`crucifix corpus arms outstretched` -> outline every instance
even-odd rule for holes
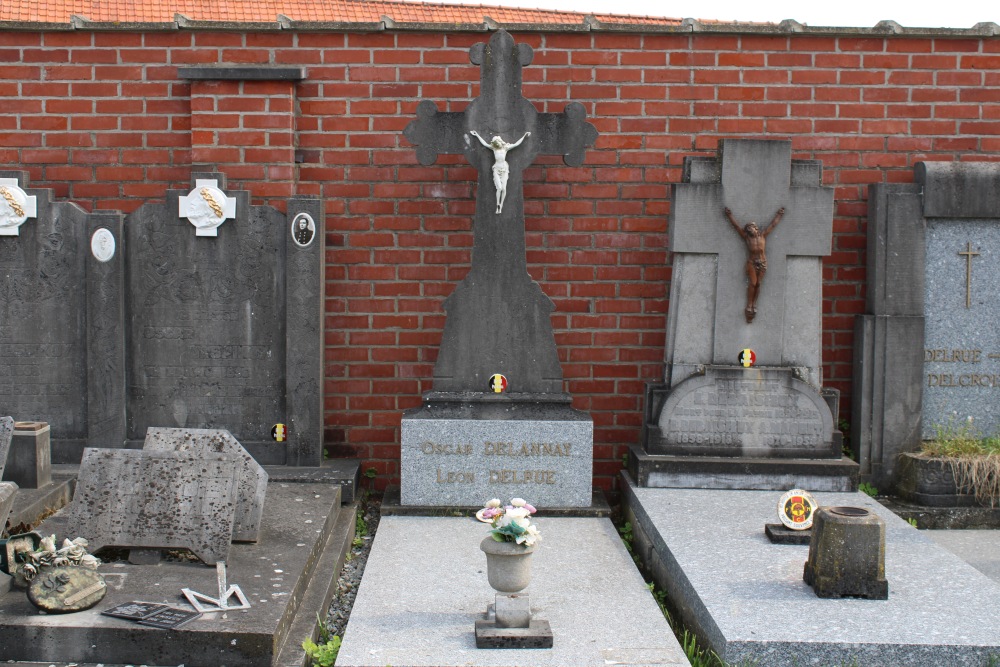
[[[748,324],[752,322],[756,314],[756,305],[760,290],[761,283],[767,270],[766,247],[766,238],[775,228],[785,212],[785,208],[781,206],[770,223],[762,233],[756,223],[752,221],[741,227],[734,218],[730,209],[726,206],[724,213],[727,219],[746,244],[748,252],[746,267],[747,281],[747,301],[745,311],[745,317]]]
[[[521,145],[525,138],[531,135],[530,131],[524,133],[520,139],[513,143],[507,143],[498,135],[493,137],[490,142],[486,142],[475,130],[470,130],[469,134],[477,138],[483,146],[493,151],[495,161],[492,169],[494,185],[496,189],[496,213],[500,214],[505,200],[509,175],[509,166],[506,160],[507,152]]]
[[[403,134],[415,147],[419,163],[432,165],[440,154],[462,154],[477,171],[477,197],[470,271],[444,304],[447,317],[434,373],[434,390],[448,392],[484,391],[492,374],[503,373],[512,383],[508,394],[562,393],[562,372],[550,322],[554,305],[527,272],[524,203],[524,172],[539,155],[559,155],[570,166],[579,166],[598,135],[595,127],[587,121],[584,105],[570,101],[561,113],[541,112],[522,93],[522,69],[530,64],[534,55],[530,46],[516,41],[502,29],[491,36],[488,42],[473,45],[469,52],[471,62],[480,66],[480,92],[463,111],[439,111],[434,101],[424,100],[416,107],[416,118],[408,124]]]

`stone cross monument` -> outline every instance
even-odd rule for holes
[[[508,379],[511,393],[561,393],[562,377],[550,321],[553,304],[527,272],[524,219],[523,172],[540,153],[562,155],[567,165],[580,166],[586,149],[596,141],[598,131],[585,120],[586,112],[580,103],[569,103],[561,114],[541,113],[521,94],[522,68],[531,63],[533,52],[527,44],[515,44],[512,37],[502,29],[493,35],[488,44],[477,43],[470,50],[470,60],[481,67],[480,95],[462,112],[439,112],[434,102],[425,99],[403,135],[417,146],[417,159],[424,165],[433,164],[440,153],[463,153],[478,172],[478,189],[471,271],[445,303],[447,320],[434,375],[435,391],[484,391],[492,374],[501,373]]]
[[[409,412],[403,417],[401,447],[401,498],[404,505],[474,505],[494,496],[502,498],[520,495],[547,506],[583,506],[591,503],[592,422],[588,416],[570,408],[570,397],[562,392],[562,375],[550,319],[554,305],[527,272],[524,213],[523,172],[539,154],[561,154],[568,165],[581,165],[586,148],[593,145],[598,134],[579,103],[569,103],[562,113],[541,113],[521,94],[522,68],[532,62],[532,49],[501,30],[470,49],[470,60],[481,67],[480,95],[462,112],[440,112],[432,101],[423,100],[403,135],[417,147],[417,159],[426,166],[435,162],[439,153],[462,153],[479,172],[471,271],[444,303],[447,318],[434,374],[434,391],[424,396],[424,407]]]
[[[687,158],[683,182],[674,186],[670,224],[670,246],[673,262],[664,383],[649,387],[642,449],[634,448],[630,468],[640,486],[779,489],[799,486],[814,490],[848,490],[857,476],[856,465],[841,460],[839,432],[835,429],[837,393],[822,387],[822,257],[831,251],[834,190],[821,185],[822,164],[817,161],[792,160],[789,141],[723,140],[718,158]]]

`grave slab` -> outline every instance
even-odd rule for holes
[[[159,452],[88,448],[84,452],[73,501],[67,511],[79,531],[88,538],[92,553],[106,546],[161,548],[189,548],[206,563],[214,565],[218,560],[226,560],[232,538],[236,499],[236,459],[228,455],[194,455],[177,452]]]
[[[513,667],[528,666],[689,665],[682,651],[608,518],[545,518],[543,507],[536,521],[544,539],[533,557],[530,597],[533,615],[550,621],[554,643],[552,649],[476,649],[474,628],[497,593],[487,584],[485,555],[478,548],[487,526],[469,518],[382,516],[337,661],[338,667],[481,666]]]
[[[232,541],[247,541],[252,542],[257,540],[268,480],[268,474],[228,431],[221,429],[190,429],[149,427],[147,431],[143,447],[144,451],[177,452],[200,455],[205,454],[222,454],[233,457],[237,463],[236,507],[233,525]]]
[[[885,575],[889,586],[888,600],[819,599],[802,579],[809,546],[771,544],[764,533],[764,523],[774,520],[777,492],[638,488],[624,475],[625,502],[636,534],[636,547],[685,620],[725,662],[766,667],[798,664],[930,667],[986,665],[987,656],[1000,654],[1000,586],[896,516],[873,499],[861,493],[813,493],[820,506],[858,506],[878,514],[886,523]]]
[[[136,600],[189,608],[181,594],[182,587],[208,592],[217,587],[216,569],[196,562],[163,562],[154,566],[138,566],[123,562],[105,563],[99,570],[110,586],[107,597],[92,610],[62,616],[40,615],[20,589],[0,596],[0,661],[36,661],[83,664],[186,665],[190,667],[271,667],[276,664],[278,651],[289,642],[301,643],[304,636],[291,635],[290,628],[312,627],[329,596],[310,596],[313,590],[328,591],[353,533],[347,530],[331,541],[331,532],[345,514],[353,528],[352,508],[341,511],[339,488],[328,484],[270,483],[259,542],[255,544],[235,544],[227,564],[229,582],[240,586],[253,606],[247,610],[207,613],[177,630],[166,631],[99,614],[102,610]],[[65,511],[47,520],[40,530],[62,536],[76,530]],[[316,565],[326,561],[325,569]]]

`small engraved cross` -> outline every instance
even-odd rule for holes
[[[967,242],[967,249],[958,253],[961,256],[965,256],[967,264],[966,271],[966,309],[970,308],[971,304],[971,264],[973,256],[978,256],[980,253],[971,250],[971,242]]]

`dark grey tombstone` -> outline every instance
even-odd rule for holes
[[[235,199],[236,215],[217,228],[217,236],[199,236],[189,220],[179,216],[179,199],[189,192],[170,190],[163,204],[147,204],[128,217],[128,262],[126,295],[130,314],[127,335],[130,342],[127,381],[127,438],[130,443],[141,443],[149,427],[228,429],[259,463],[318,466],[322,459],[322,360],[323,236],[318,199],[296,198],[289,200],[287,216],[268,206],[250,206],[250,192],[227,193]],[[225,190],[223,174],[194,174],[192,181],[213,180]],[[271,433],[276,424],[286,424],[287,440],[275,443]],[[299,233],[299,221],[305,222],[306,233]]]
[[[641,486],[784,489],[799,486],[815,490],[849,490],[855,465],[842,461],[839,435],[834,428],[837,394],[821,385],[822,345],[822,257],[830,252],[832,233],[833,189],[821,185],[821,162],[791,159],[790,141],[722,140],[718,158],[687,158],[682,183],[674,185],[670,221],[670,245],[673,261],[664,383],[649,387],[642,448],[634,448],[629,467]],[[760,283],[755,316],[748,318],[748,246],[723,213],[728,207],[740,228],[753,221],[766,232],[766,271]],[[745,367],[738,361],[744,348],[756,354],[756,366]]]
[[[230,455],[172,452],[154,452],[139,450],[86,448],[84,452],[73,500],[66,512],[74,530],[87,537],[92,552],[110,546],[129,548],[166,549],[187,548],[209,565],[227,559],[232,536],[237,494],[237,460]]]
[[[475,505],[492,496],[509,497],[520,492],[529,498],[522,465],[520,481],[512,484],[512,465],[490,453],[497,443],[520,446],[532,438],[547,438],[548,452],[565,443],[577,456],[542,456],[531,461],[532,480],[541,479],[550,505],[577,506],[591,503],[592,422],[588,416],[570,408],[571,398],[562,392],[562,374],[550,320],[554,305],[527,272],[524,218],[523,171],[539,154],[562,155],[567,165],[581,165],[586,149],[598,138],[580,103],[569,103],[562,113],[540,113],[521,93],[522,68],[530,63],[534,53],[528,44],[518,44],[502,29],[470,49],[470,60],[481,67],[480,95],[462,112],[440,112],[433,101],[422,101],[403,135],[417,146],[418,161],[429,166],[442,153],[462,153],[479,173],[471,271],[444,304],[447,320],[434,372],[434,391],[426,395],[423,408],[407,412],[402,421],[401,496],[404,505]],[[499,136],[506,145],[507,180],[502,208],[494,180],[498,161],[495,149],[482,145]],[[506,393],[491,395],[489,383],[494,374],[503,374],[509,383]],[[449,458],[445,453],[457,447],[464,453]]]
[[[5,471],[8,456],[13,436],[14,428],[14,421],[12,417],[7,416],[5,417],[0,417],[0,479],[2,479]]]
[[[267,473],[228,431],[221,429],[182,429],[149,427],[143,446],[144,451],[173,451],[196,455],[221,454],[233,457],[237,463],[237,501],[233,531],[233,542],[256,542],[258,538],[268,479]]]
[[[83,447],[92,444],[113,447],[124,445],[124,410],[121,402],[124,344],[121,333],[123,317],[120,285],[122,280],[121,215],[116,212],[89,213],[71,203],[53,201],[52,191],[28,189],[25,172],[0,171],[0,178],[16,179],[20,188],[36,199],[37,216],[20,225],[17,235],[0,235],[0,357],[5,360],[0,372],[0,412],[12,414],[18,421],[46,421],[52,426],[53,459],[59,462],[77,462]],[[96,259],[90,246],[93,231],[106,227],[116,248],[107,262]],[[91,387],[99,393],[89,401]]]
[[[994,399],[1000,383],[1000,332],[989,323],[996,319],[995,295],[1000,287],[1000,165],[989,163],[928,163],[916,163],[913,184],[874,184],[869,190],[867,313],[858,317],[855,326],[854,377],[855,384],[852,405],[852,440],[856,444],[863,475],[879,488],[888,489],[899,483],[900,455],[918,450],[922,439],[935,436],[935,426],[961,428],[969,424],[986,436],[1000,431],[1000,404]]]

